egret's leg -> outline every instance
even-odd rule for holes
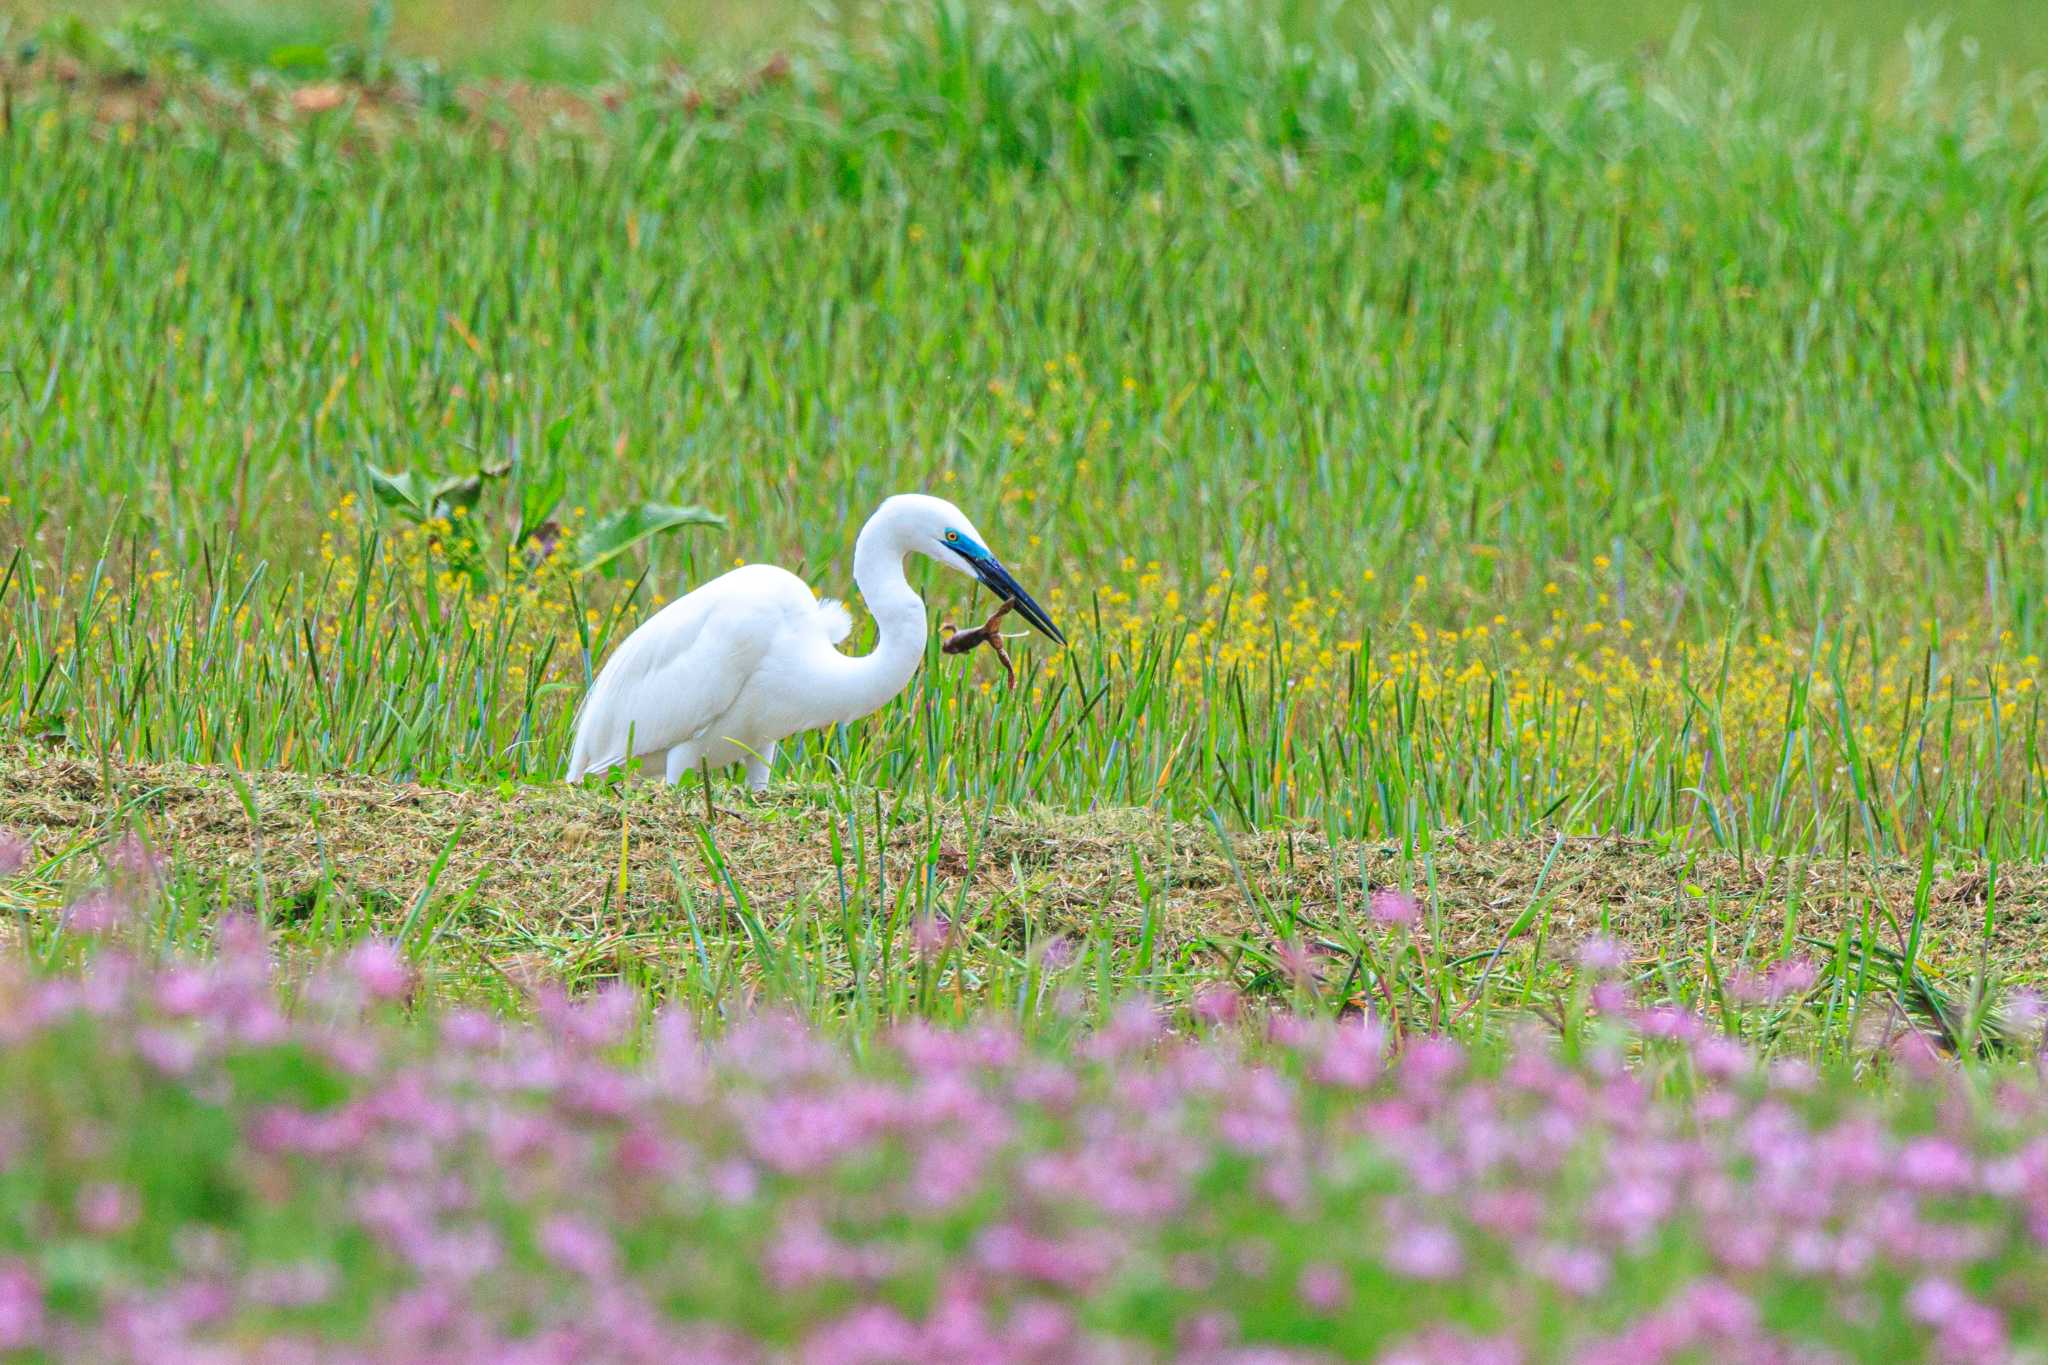
[[[692,769],[691,757],[687,745],[676,745],[667,751],[665,765],[665,774],[664,781],[669,785],[676,785]]]
[[[776,748],[773,742],[763,746],[759,757],[749,755],[746,762],[746,770],[748,785],[751,792],[757,796],[764,792],[769,784],[771,768]]]

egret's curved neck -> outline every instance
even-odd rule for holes
[[[923,601],[905,577],[904,563],[908,550],[893,527],[879,517],[869,520],[857,540],[854,555],[854,578],[865,604],[878,623],[877,647],[867,655],[849,658],[842,685],[846,720],[872,713],[904,689],[923,659],[928,628]]]

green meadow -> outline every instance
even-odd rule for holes
[[[178,5],[26,0],[0,12],[0,1093],[0,1360],[1053,1361],[2038,1361],[2048,1337],[2048,1114],[2041,991],[2048,986],[2048,29],[2022,0],[1656,3],[1307,4],[1304,0],[763,0],[216,0]],[[938,648],[879,713],[784,743],[767,789],[632,771],[565,784],[575,707],[619,641],[660,607],[737,564],[779,563],[853,609],[852,651],[877,637],[851,581],[854,538],[878,502],[909,489],[951,498],[1067,635],[1013,640],[1017,672]],[[983,621],[987,595],[918,561],[932,625]]]

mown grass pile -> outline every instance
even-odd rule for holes
[[[1765,1054],[1847,1066],[1916,1028],[1950,1052],[1978,1056],[2025,1045],[2007,1014],[2048,976],[2048,871],[2034,864],[1943,871],[1933,863],[1761,858],[1606,838],[1487,840],[1443,833],[1406,844],[1346,843],[1291,829],[1249,835],[1132,810],[1075,815],[1039,807],[967,810],[900,796],[792,786],[706,824],[701,805],[666,791],[434,790],[361,779],[49,763],[22,768],[0,800],[0,826],[37,831],[10,844],[21,871],[0,890],[21,950],[48,970],[78,965],[109,887],[136,890],[146,952],[204,952],[224,903],[263,919],[294,962],[333,956],[364,936],[386,935],[419,968],[421,988],[434,998],[523,1015],[541,987],[581,992],[623,982],[710,1024],[765,1002],[854,1042],[906,1016],[957,1026],[998,1014],[1031,1038],[1104,1022],[1133,994],[1184,1020],[1199,998],[1218,990],[1267,1008],[1332,1019],[1369,1009],[1394,1028],[1500,1042],[1531,1017],[1557,1016],[1571,990],[1574,945],[1596,933],[1624,948],[1633,987],[1740,1030],[1749,982],[1811,973],[1803,1004],[1755,1040]],[[1414,897],[1417,922],[1392,933],[1375,911],[1388,893]],[[136,888],[132,868],[160,868]]]

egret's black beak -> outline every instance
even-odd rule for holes
[[[993,556],[985,553],[976,556],[962,555],[980,581],[1002,600],[1014,602],[1013,610],[1041,633],[1058,643],[1065,645],[1065,637],[1049,616]]]

